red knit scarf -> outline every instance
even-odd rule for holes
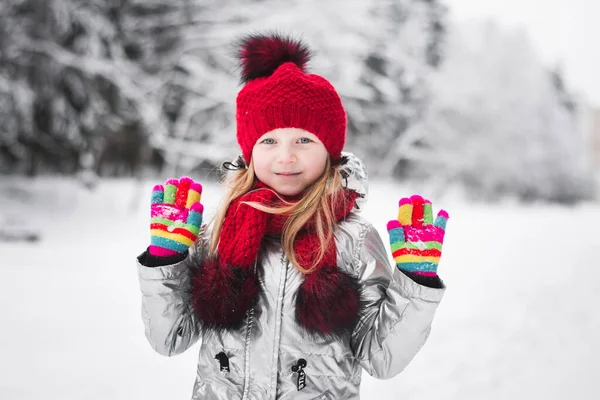
[[[269,206],[280,206],[281,202],[273,190],[259,182],[256,189],[233,201],[226,212],[219,243],[217,259],[206,259],[192,280],[192,298],[195,311],[204,328],[210,330],[224,330],[237,329],[242,326],[247,311],[257,303],[260,286],[255,265],[264,235],[277,235],[281,233],[288,216],[265,213],[243,202],[254,202]],[[314,271],[305,275],[304,281],[296,294],[296,321],[307,333],[339,337],[351,333],[358,319],[360,299],[360,286],[357,278],[341,271],[337,265],[335,240],[332,239],[326,250],[324,257],[316,266]],[[310,221],[298,234],[294,243],[294,251],[300,266],[310,268],[316,259],[320,243],[314,229],[314,221]],[[357,193],[346,189],[334,207],[336,220],[341,221],[351,212],[356,203]]]

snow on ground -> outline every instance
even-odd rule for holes
[[[440,273],[449,288],[437,314],[430,340],[405,371],[394,379],[380,382],[364,374],[361,398],[382,400],[413,399],[545,399],[596,399],[600,372],[600,314],[598,308],[600,269],[596,256],[600,253],[600,205],[583,205],[571,208],[552,206],[484,205],[468,204],[451,198],[433,199],[435,210],[442,206],[451,214]],[[81,191],[73,181],[50,179],[24,181],[2,178],[0,182],[0,212],[6,220],[26,225],[40,233],[42,240],[36,243],[0,243],[2,330],[0,345],[0,398],[9,400],[58,399],[98,400],[115,399],[189,399],[195,374],[197,345],[181,356],[168,359],[153,352],[145,340],[140,314],[140,296],[134,259],[148,244],[147,218],[149,193],[154,182],[135,183],[129,180],[102,181],[94,192]],[[383,182],[372,183],[369,203],[362,213],[378,226],[386,241],[385,222],[395,216],[398,197],[414,193],[410,189]],[[203,198],[209,216],[219,200],[220,188],[206,183]]]

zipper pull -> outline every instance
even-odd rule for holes
[[[298,392],[306,387],[306,375],[304,371],[304,369],[307,365],[307,361],[306,360],[302,358],[298,360],[296,364],[292,366],[292,372],[298,374],[296,383]]]
[[[229,361],[229,359],[225,352],[221,352],[215,355],[215,360],[216,358],[219,362],[220,366],[220,371],[223,372],[230,372]]]

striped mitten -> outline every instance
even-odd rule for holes
[[[154,256],[171,256],[184,253],[196,241],[202,222],[203,207],[200,202],[202,186],[188,177],[182,177],[179,181],[175,179],[168,179],[164,186],[156,185],[153,189],[151,201],[151,244],[149,248],[150,254]]]
[[[434,223],[432,213],[432,203],[418,195],[414,195],[409,198],[402,198],[399,202],[398,220],[389,221],[387,225],[392,253],[399,269],[414,274],[433,277],[437,276],[437,269],[442,252],[442,248],[446,225],[449,216],[446,211],[440,210]]]

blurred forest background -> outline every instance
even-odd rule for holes
[[[97,177],[142,177],[186,174],[214,176],[221,162],[235,158],[238,152],[235,137],[235,96],[240,88],[232,44],[244,34],[272,30],[301,36],[315,51],[310,70],[328,78],[340,92],[349,117],[348,149],[364,160],[372,177],[429,182],[440,190],[456,184],[476,199],[493,200],[507,195],[521,200],[572,203],[594,197],[594,167],[586,123],[588,104],[566,86],[561,70],[543,65],[524,32],[503,30],[492,22],[456,25],[449,23],[447,6],[440,0],[351,1],[325,0],[3,0],[0,4],[0,174],[33,176],[54,174],[78,176],[91,187]]]

